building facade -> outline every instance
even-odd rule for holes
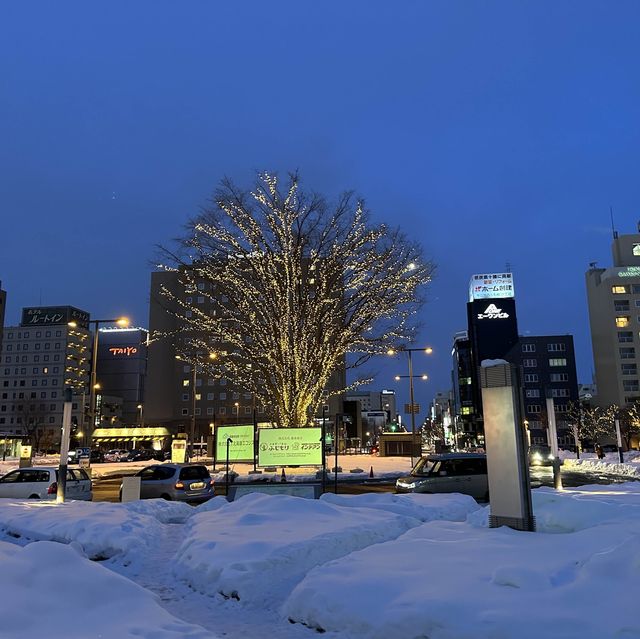
[[[60,307],[36,307],[23,309],[21,325],[5,327],[0,360],[0,430],[7,433],[29,437],[36,446],[48,448],[59,446],[65,389],[70,387],[73,391],[73,420],[81,429],[84,411],[83,407],[88,398],[88,390],[91,356],[91,333],[87,330],[89,314],[73,307],[64,306]]]
[[[100,328],[99,333],[96,380],[100,387],[99,396],[109,396],[121,399],[121,414],[118,418],[126,425],[144,425],[144,395],[146,374],[148,331],[143,328]]]
[[[594,262],[585,275],[597,393],[595,400],[599,406],[615,405],[625,407],[640,400],[640,375],[638,369],[638,355],[640,351],[640,233],[621,235],[614,233],[612,248],[613,267],[597,268]]]
[[[521,336],[518,343],[509,354],[506,359],[520,368],[524,414],[532,444],[547,444],[547,430],[548,422],[547,411],[547,396],[553,399],[559,445],[574,445],[569,415],[572,406],[577,406],[579,396],[573,339],[572,335],[555,335],[551,336]]]

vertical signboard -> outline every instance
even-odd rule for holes
[[[227,451],[227,440],[232,439],[229,443],[229,462],[253,462],[254,458],[254,425],[236,425],[234,426],[217,426],[215,430],[216,445],[215,446],[215,461],[226,461]]]

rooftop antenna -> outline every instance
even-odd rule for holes
[[[508,260],[505,264],[505,269],[507,273],[511,273],[512,271],[512,265]]]
[[[618,234],[616,230],[615,230],[613,214],[612,206],[610,206],[610,213],[612,232],[613,238],[614,240],[618,238]]]

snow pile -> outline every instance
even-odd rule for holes
[[[0,559],[3,582],[7,585],[0,600],[0,636],[15,639],[31,639],[35,637],[63,637],[70,639],[133,637],[144,639],[216,639],[214,635],[200,627],[178,620],[159,606],[154,595],[127,579],[81,557],[73,548],[50,542],[36,542],[22,548],[0,541]]]
[[[90,558],[109,558],[117,556],[124,561],[131,562],[159,539],[162,533],[162,520],[176,519],[184,514],[183,504],[166,504],[160,500],[148,500],[131,504],[115,504],[103,502],[69,502],[59,505],[54,502],[27,500],[0,500],[0,529],[9,535],[34,540],[46,540],[64,543],[76,542]]]
[[[268,495],[253,493],[233,502],[198,512],[187,523],[186,537],[176,556],[175,574],[196,589],[210,593],[216,590],[225,596],[258,603],[282,598],[308,570],[370,545],[396,538],[412,527],[420,525],[418,519],[378,509],[364,508],[342,508],[327,502],[282,495]]]
[[[286,600],[283,611],[290,619],[315,628],[368,639],[428,637],[432,639],[559,638],[640,637],[640,621],[635,611],[640,578],[640,498],[628,485],[620,490],[603,486],[572,492],[536,491],[534,502],[539,528],[553,530],[554,534],[517,532],[507,528],[492,529],[455,522],[433,521],[412,529],[398,539],[370,547],[310,571]],[[488,512],[488,508],[472,513],[470,520]]]
[[[633,477],[640,477],[640,467],[637,462],[627,459],[625,453],[625,463],[619,463],[617,453],[615,457],[611,455],[606,455],[610,459],[599,460],[595,457],[586,459],[565,459],[564,468],[577,469],[584,471],[594,472]]]
[[[374,493],[355,495],[338,495],[327,493],[322,496],[320,500],[342,507],[362,507],[378,509],[418,519],[423,522],[434,520],[465,521],[469,514],[480,509],[478,504],[471,496],[459,494],[408,494]]]

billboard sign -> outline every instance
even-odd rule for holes
[[[321,445],[322,433],[322,428],[273,428],[273,429],[259,429],[258,460],[258,466],[322,466],[322,449]]]
[[[489,274],[480,274],[472,275],[469,285],[469,301],[485,299],[514,298],[514,286],[512,273],[491,273]]]
[[[229,462],[252,462],[254,458],[254,425],[235,425],[233,426],[217,426],[215,430],[216,435],[215,460],[220,462],[226,461],[227,449],[227,438],[231,439],[229,446]]]
[[[87,328],[90,318],[90,314],[79,309],[69,306],[61,307],[37,307],[23,308],[21,325],[22,327],[64,325],[74,322],[83,328]]]

